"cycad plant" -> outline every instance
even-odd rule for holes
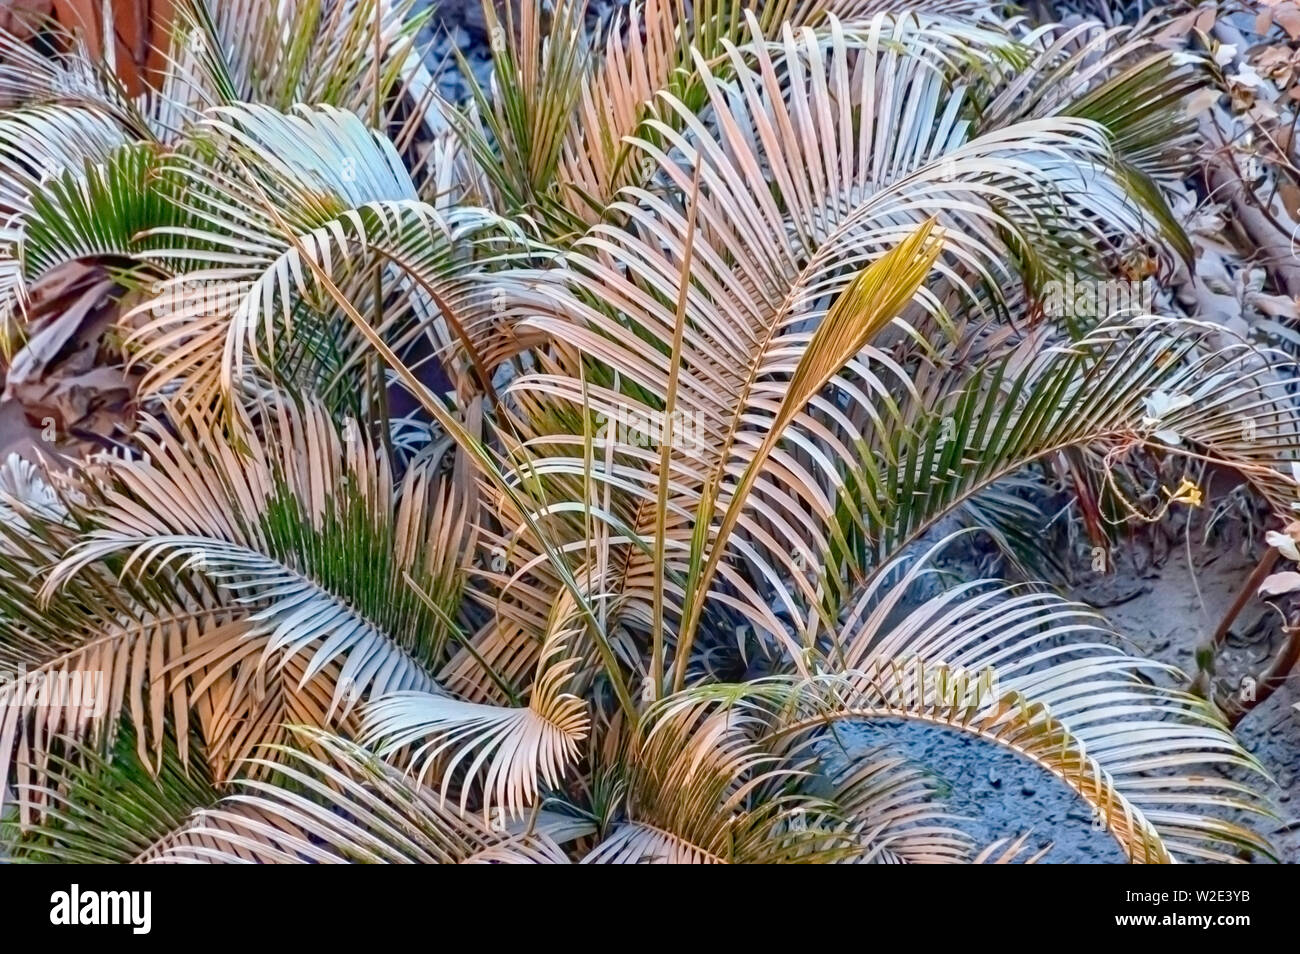
[[[973,0],[652,0],[626,8],[593,34],[581,1],[486,6],[495,69],[464,104],[440,100],[417,41],[423,18],[391,0],[178,0],[163,80],[135,98],[71,36],[39,50],[9,39],[0,64],[0,199],[6,207],[3,282],[11,353],[32,338],[32,289],[75,262],[110,275],[119,318],[107,334],[140,379],[132,436],[99,455],[6,464],[0,529],[0,662],[20,675],[0,687],[0,760],[7,854],[19,859],[90,861],[948,862],[1025,860],[1024,839],[977,845],[952,817],[931,772],[887,746],[846,759],[837,729],[853,721],[918,722],[1014,752],[1078,793],[1133,862],[1266,857],[1267,775],[1177,671],[1130,655],[1099,613],[1019,574],[1036,565],[1033,483],[1095,493],[1114,520],[1157,518],[1133,490],[1137,467],[1180,475],[1190,460],[1236,472],[1279,515],[1293,502],[1298,417],[1275,360],[1212,324],[1147,314],[1064,314],[1043,304],[1051,281],[1113,281],[1139,248],[1159,272],[1190,253],[1161,196],[1186,156],[1182,99],[1206,81],[1194,56],[1172,56],[1149,27],[1035,27]],[[991,541],[1016,579],[969,579],[948,556],[976,539]],[[93,697],[40,697],[76,674],[92,674]],[[1157,509],[1184,507],[1196,492],[1184,484]]]

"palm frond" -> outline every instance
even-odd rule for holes
[[[196,157],[179,160],[178,173],[187,184],[192,226],[154,230],[153,241],[171,241],[152,256],[178,272],[130,316],[137,319],[128,344],[149,369],[142,384],[146,391],[179,392],[191,408],[206,408],[241,382],[250,356],[264,374],[340,406],[352,397],[368,358],[362,341],[322,293],[301,258],[307,255],[383,318],[378,328],[403,352],[426,338],[448,368],[457,368],[466,353],[478,364],[477,391],[492,387],[475,342],[490,340],[497,321],[489,291],[475,286],[469,248],[481,237],[503,239],[500,221],[484,211],[467,208],[441,211],[416,199],[415,187],[390,141],[369,132],[355,115],[331,109],[301,110],[291,117],[262,107],[240,106],[212,110],[203,130],[209,141]],[[205,154],[211,147],[225,157],[215,164]]]
[[[85,37],[50,29],[35,46],[0,35],[0,316],[14,355],[6,398],[59,362],[66,332],[88,305],[119,316],[92,353],[142,370],[138,417],[108,452],[0,465],[0,666],[20,674],[0,685],[0,797],[4,851],[20,860],[203,862],[1034,863],[1027,835],[999,831],[982,850],[948,809],[941,772],[885,748],[857,753],[841,744],[840,722],[914,723],[1025,759],[1082,798],[1132,862],[1270,859],[1261,766],[1181,671],[1132,656],[1102,615],[1039,584],[987,579],[939,533],[990,536],[1027,581],[1045,499],[1079,488],[1090,531],[1152,523],[1201,498],[1191,467],[1233,471],[1276,519],[1295,509],[1300,440],[1293,365],[1222,328],[1192,320],[1052,307],[1050,279],[1165,275],[1194,252],[1168,206],[1191,144],[1181,106],[1203,77],[1189,58],[1169,54],[1153,18],[1112,30],[1086,21],[1037,26],[1002,4],[960,0],[645,1],[591,33],[585,0],[484,4],[495,73],[460,105],[441,100],[418,45],[428,6],[415,0],[175,0],[164,43],[141,75],[118,71],[111,9]],[[1131,490],[1189,467],[1177,490]]]
[[[957,368],[930,377],[902,403],[901,415],[910,425],[875,432],[886,440],[860,456],[860,466],[846,483],[841,525],[858,554],[849,561],[860,567],[879,566],[956,508],[978,497],[979,492],[1033,462],[1077,447],[1105,455],[1130,455],[1142,448],[1163,456],[1187,454],[1237,469],[1279,512],[1288,508],[1294,490],[1286,469],[1300,436],[1289,408],[1288,379],[1266,369],[1267,356],[1245,341],[1224,345],[1219,327],[1190,321],[1142,317],[1106,324],[1076,343],[1048,345],[1047,332],[1029,335],[1001,356],[982,362],[970,373]],[[1187,406],[1166,415],[1151,416],[1155,395],[1185,395]]]
[[[316,756],[300,749],[278,748],[264,767],[301,790],[301,795],[269,782],[250,780],[237,782],[238,793],[227,796],[214,809],[203,811],[158,844],[146,861],[150,863],[563,863],[567,860],[549,829],[562,841],[583,831],[562,819],[543,819],[521,829],[452,810],[427,789],[421,788],[355,744],[324,733],[299,730],[299,736],[322,753]]]
[[[964,863],[972,860],[971,838],[956,825],[957,819],[946,807],[933,780],[920,767],[880,750],[860,754],[829,776],[830,791],[826,797],[846,820],[845,826],[860,847],[851,860],[855,863],[902,863],[909,864]]]
[[[616,422],[646,420],[657,434],[674,364],[679,364],[673,411],[693,427],[670,456],[671,477],[653,473],[654,452],[619,446],[610,483],[669,479],[670,578],[686,581],[696,558],[743,594],[735,603],[755,605],[748,623],[780,640],[787,635],[721,561],[723,533],[712,551],[692,537],[714,523],[747,518],[736,548],[808,639],[821,605],[811,567],[837,542],[834,522],[835,470],[852,471],[866,435],[897,415],[895,392],[911,388],[911,375],[890,352],[910,340],[924,353],[926,336],[958,335],[950,309],[979,300],[974,287],[998,288],[1006,281],[1009,250],[1046,247],[1065,191],[1095,196],[1094,213],[1109,224],[1138,229],[1142,213],[1116,195],[1120,184],[1105,179],[1106,135],[1095,123],[1063,117],[1033,119],[970,137],[944,57],[900,23],[851,46],[840,33],[786,35],[770,48],[751,19],[751,45],[727,44],[725,81],[713,64],[696,60],[711,122],[668,94],[660,99],[685,122],[682,130],[649,118],[663,146],[641,139],[637,145],[683,195],[699,177],[697,229],[689,235],[687,210],[658,195],[630,188],[616,203],[627,225],[598,224],[565,255],[569,286],[553,290],[532,277],[531,302],[538,315],[519,323],[565,345],[551,366],[513,381],[509,396],[527,408],[567,402],[570,416],[538,417],[533,426],[548,474],[582,474],[585,463],[556,449],[579,446],[571,409],[585,407]],[[805,409],[785,397],[798,364],[857,273],[932,218],[940,229],[934,272],[892,328],[847,361]],[[680,358],[668,353],[678,322],[675,294],[688,245],[692,251]],[[634,533],[646,537],[653,508],[633,500],[619,516]],[[601,369],[582,385],[568,355],[574,351]],[[786,429],[774,426],[782,407],[800,412]],[[693,626],[701,608],[696,590],[684,626]]]
[[[114,554],[128,554],[121,574],[157,573],[168,568],[197,573],[211,581],[235,606],[248,607],[254,630],[268,635],[262,659],[310,654],[304,681],[342,658],[330,710],[346,712],[364,693],[435,688],[424,667],[440,657],[445,625],[402,580],[407,573],[440,599],[454,600],[458,582],[439,567],[457,555],[437,553],[438,532],[428,536],[424,516],[430,514],[427,484],[414,479],[396,489],[386,462],[353,424],[345,440],[320,409],[283,403],[266,407],[264,442],[249,428],[242,453],[222,435],[188,428],[182,432],[183,446],[159,424],[147,424],[139,440],[147,459],[106,461],[105,484],[81,516],[88,528],[81,542],[54,567],[42,591],[48,600],[66,583]],[[424,495],[401,525],[392,521],[393,508],[407,492]],[[464,520],[453,508],[445,517]]]
[[[428,693],[399,693],[383,696],[365,706],[362,738],[382,756],[391,756],[410,747],[409,764],[422,783],[436,770],[443,772],[440,787],[445,799],[457,774],[461,792],[460,809],[463,813],[472,791],[481,788],[484,815],[499,811],[509,818],[522,818],[536,801],[543,786],[557,788],[580,754],[579,744],[588,736],[589,722],[585,700],[571,692],[575,671],[583,667],[585,654],[574,649],[582,640],[584,618],[562,599],[549,636],[540,649],[527,707],[503,707],[480,704]]]
[[[1229,774],[1233,771],[1263,773],[1256,760],[1239,746],[1220,715],[1205,700],[1155,680],[1181,678],[1175,669],[1133,657],[1114,646],[1116,639],[1105,619],[1089,608],[1030,586],[968,581],[918,600],[912,587],[927,574],[927,556],[902,573],[897,563],[866,587],[842,625],[832,651],[844,674],[811,681],[808,697],[790,702],[799,711],[792,719],[813,721],[842,707],[845,715],[873,710],[968,731],[1016,750],[1054,773],[1088,800],[1133,860],[1158,861],[1171,854],[1228,861],[1239,848],[1272,855],[1266,840],[1236,822],[1182,811],[1188,802],[1266,816],[1269,806]]]
[[[196,808],[215,806],[219,796],[206,766],[199,760],[181,760],[174,739],[168,736],[159,766],[149,766],[139,761],[130,729],[123,732],[109,758],[82,746],[71,761],[53,756],[39,771],[20,774],[41,779],[40,785],[19,786],[19,799],[48,803],[39,825],[24,829],[12,823],[4,838],[11,858],[19,863],[127,864],[151,853],[157,841],[182,825]]]
[[[685,698],[669,697],[632,732],[623,754],[625,792],[622,816],[582,862],[607,864],[648,863],[693,864],[833,860],[853,854],[850,839],[828,825],[828,804],[799,790],[800,771],[754,741],[755,721],[739,710],[720,709]]]
[[[110,567],[89,568],[43,602],[37,596],[49,570],[77,540],[75,491],[52,489],[30,465],[14,456],[0,472],[0,580],[0,664],[18,675],[0,686],[0,799],[11,778],[16,780],[21,818],[27,824],[42,808],[38,769],[60,754],[74,761],[82,750],[103,751],[113,745],[124,718],[133,732],[141,765],[160,768],[168,724],[179,728],[175,752],[184,764],[189,757],[189,711],[196,686],[175,670],[201,635],[239,639],[250,629],[244,611],[220,606],[205,588],[180,585],[166,574],[144,581],[119,581]]]

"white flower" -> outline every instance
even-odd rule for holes
[[[1259,588],[1258,594],[1262,596],[1276,596],[1300,590],[1300,573],[1292,571],[1285,571],[1279,573],[1268,575]]]
[[[1154,431],[1154,436],[1162,442],[1175,447],[1182,443],[1182,438],[1175,430],[1161,426],[1167,416],[1192,403],[1191,397],[1184,394],[1170,395],[1160,389],[1143,398],[1146,412],[1143,422],[1144,426]]]
[[[1288,534],[1275,531],[1268,531],[1265,538],[1268,545],[1277,549],[1282,556],[1294,562],[1300,562],[1300,551],[1295,540]]]
[[[1220,44],[1214,52],[1214,62],[1220,66],[1224,66],[1232,62],[1237,57],[1237,48],[1235,44]]]
[[[1243,64],[1237,73],[1229,77],[1230,82],[1251,89],[1258,89],[1263,85],[1264,80],[1253,67],[1248,64]]]
[[[1204,57],[1202,54],[1188,51],[1176,51],[1171,55],[1170,60],[1171,65],[1175,66],[1194,65],[1200,64],[1204,62]]]

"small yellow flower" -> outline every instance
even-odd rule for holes
[[[1191,507],[1199,507],[1202,502],[1202,493],[1198,485],[1184,477],[1176,490],[1172,491],[1162,485],[1162,489],[1169,499],[1169,503],[1185,503]]]

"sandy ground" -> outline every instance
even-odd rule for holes
[[[1193,537],[1192,575],[1184,546],[1173,547],[1164,566],[1126,583],[1133,591],[1132,596],[1116,605],[1102,608],[1120,632],[1128,635],[1141,653],[1190,671],[1195,670],[1194,648],[1212,633],[1256,563],[1256,555],[1246,556],[1232,540],[1199,550]],[[1300,862],[1300,736],[1300,715],[1293,707],[1300,698],[1294,671],[1289,683],[1247,715],[1237,727],[1238,738],[1278,783],[1272,792],[1280,818],[1275,823],[1263,825],[1285,863]],[[1219,668],[1231,684],[1237,684],[1242,674],[1261,671],[1280,640],[1279,617],[1261,600],[1252,600],[1233,626]],[[1088,598],[1086,589],[1078,595]]]

